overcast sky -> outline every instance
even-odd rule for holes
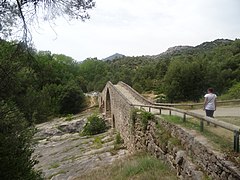
[[[52,28],[46,23],[33,32],[33,40],[38,50],[49,50],[53,53],[64,54],[72,57],[76,60],[81,61],[89,57],[96,57],[100,59],[107,57],[115,53],[120,53],[128,56],[151,55],[156,55],[166,50],[170,47],[180,45],[190,45],[194,46],[206,41],[211,41],[220,38],[226,38],[231,39],[240,38],[240,0],[96,0],[96,8],[90,11],[91,19],[85,22],[77,21],[73,21],[69,23],[65,20],[59,19]]]

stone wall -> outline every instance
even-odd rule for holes
[[[156,117],[154,121],[149,121],[146,130],[143,127],[138,116],[136,120],[133,120],[131,113],[133,109],[128,99],[110,82],[108,82],[99,97],[99,104],[100,108],[113,127],[120,132],[126,146],[130,152],[143,151],[147,151],[159,158],[170,164],[173,168],[177,170],[178,175],[184,179],[206,179],[209,175],[212,179],[231,180],[240,179],[240,172],[238,167],[228,160],[221,154],[214,151],[208,144],[209,144],[205,138],[199,135],[194,131],[186,130],[178,125],[174,125],[158,117]],[[119,85],[124,86],[137,100],[146,105],[151,103],[126,84],[120,81]]]
[[[240,173],[239,168],[231,162],[225,159],[223,155],[212,150],[212,148],[207,145],[207,141],[204,137],[196,135],[196,132],[192,131],[188,131],[181,127],[170,123],[158,117],[153,121],[149,121],[146,132],[143,128],[138,116],[132,130],[131,135],[133,136],[131,144],[134,144],[135,151],[144,150],[149,152],[155,156],[167,162],[175,169],[176,169],[179,176],[184,179],[204,179],[208,177],[208,176],[214,179],[229,180],[235,180],[240,179]]]
[[[118,91],[111,82],[108,82],[104,89],[99,97],[99,104],[101,107],[101,103],[105,108],[102,108],[104,114],[106,114],[106,108],[107,103],[106,101],[107,91],[109,91],[110,96],[111,110],[110,115],[112,116],[107,118],[112,126],[112,127],[116,128],[117,131],[119,131],[127,147],[131,148],[132,147],[131,142],[132,142],[130,134],[129,122],[131,114],[132,106],[131,106],[129,101],[123,96],[121,92],[118,92]]]

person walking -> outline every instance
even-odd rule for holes
[[[206,93],[204,97],[205,98],[204,103],[204,109],[206,113],[206,116],[214,118],[212,117],[214,117],[213,114],[214,116],[214,111],[216,111],[216,99],[217,97],[215,93],[214,95],[214,91],[213,88],[208,88],[207,92],[208,91],[207,95]],[[208,124],[209,126],[209,123]]]

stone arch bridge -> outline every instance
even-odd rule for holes
[[[226,180],[233,179],[235,180],[240,179],[240,167],[233,162],[230,162],[221,155],[221,153],[217,152],[206,145],[208,140],[197,133],[192,131],[188,131],[180,127],[167,122],[158,118],[161,121],[152,121],[148,122],[147,129],[143,130],[139,119],[134,120],[134,124],[131,115],[134,107],[145,107],[145,109],[153,112],[150,108],[160,111],[161,115],[161,109],[170,110],[170,115],[172,110],[183,114],[183,120],[186,121],[186,115],[192,115],[200,119],[202,121],[200,122],[207,121],[234,132],[234,149],[239,151],[239,137],[240,127],[211,118],[206,117],[183,110],[168,107],[158,106],[145,98],[125,83],[121,82],[115,85],[110,82],[108,82],[103,90],[99,95],[99,107],[106,119],[108,119],[113,128],[120,132],[125,144],[130,151],[141,150],[146,150],[157,157],[163,159],[169,163],[177,170],[177,174],[184,179],[198,179],[196,180],[204,179],[204,174],[213,179],[221,179]],[[167,140],[167,144],[161,144],[161,137],[156,136],[156,130],[158,129],[157,124],[168,132],[172,137]],[[181,142],[179,146],[172,146],[171,138],[176,139]]]
[[[99,96],[99,107],[101,111],[104,115],[109,121],[113,128],[116,128],[121,134],[125,142],[129,142],[130,134],[129,130],[130,130],[129,126],[130,124],[131,112],[134,107],[133,105],[135,104],[142,105],[152,105],[152,102],[151,102],[142,96],[136,91],[128,85],[121,81],[117,83],[119,84],[114,85],[109,81],[106,85],[102,92]]]

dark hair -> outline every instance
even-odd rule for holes
[[[212,88],[208,88],[208,91],[211,93],[215,92],[214,91],[214,89]]]

